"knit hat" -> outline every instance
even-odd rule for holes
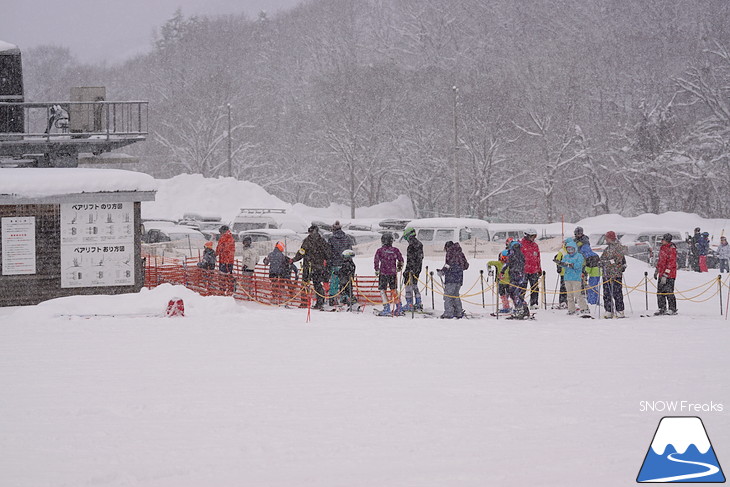
[[[617,236],[615,232],[613,231],[608,231],[607,233],[606,231],[605,237],[607,241],[612,241],[612,242],[617,240]]]
[[[275,246],[275,248],[282,252],[283,252],[285,248],[284,244],[280,241],[278,241]]]
[[[339,221],[335,221],[333,225],[332,224],[332,229],[333,231],[337,230],[341,230],[342,227]]]
[[[213,248],[213,242],[211,241],[206,241],[204,245],[205,248]]]

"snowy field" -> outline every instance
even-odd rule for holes
[[[633,484],[660,418],[665,415],[700,415],[722,465],[730,465],[728,322],[720,316],[717,296],[704,303],[679,302],[679,316],[640,318],[645,309],[644,294],[632,293],[625,320],[594,320],[569,317],[561,310],[540,310],[535,321],[518,322],[488,317],[465,320],[382,318],[370,314],[312,312],[309,323],[306,310],[273,308],[216,296],[203,298],[183,288],[167,285],[133,295],[61,298],[30,307],[0,309],[0,484],[15,487],[145,486],[150,487],[217,486],[613,486]],[[641,412],[641,400],[724,404],[724,412]],[[186,318],[143,316],[161,314],[172,295],[185,299]],[[680,271],[676,288],[689,289],[718,276]],[[635,285],[649,267],[631,259],[626,281]],[[472,259],[463,293],[475,282],[486,261]],[[544,256],[550,290],[555,282],[549,254]],[[370,268],[370,258],[357,260],[360,272]],[[479,296],[466,308],[483,312]],[[650,296],[650,311],[656,310],[655,298]]]

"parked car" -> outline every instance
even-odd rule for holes
[[[288,253],[295,253],[301,246],[303,239],[301,235],[290,229],[270,228],[264,228],[255,230],[246,230],[236,234],[237,241],[241,241],[245,237],[250,237],[252,241],[252,246],[258,250],[263,255],[268,254],[273,248],[276,242],[280,241],[284,243]]]
[[[478,239],[486,242],[490,242],[489,223],[483,220],[467,218],[429,218],[410,221],[409,226],[414,228],[417,233],[417,237],[423,244],[432,243],[444,243],[448,241],[461,242],[469,241],[473,239]]]
[[[208,239],[199,231],[184,225],[178,225],[170,223],[162,224],[156,224],[152,222],[147,222],[143,224],[144,226],[144,231],[141,239],[143,244],[146,244],[146,250],[155,255],[166,253],[173,253],[183,254],[189,256],[195,256],[202,252],[205,243]]]

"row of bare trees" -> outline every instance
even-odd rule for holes
[[[728,216],[730,205],[726,192],[730,184],[730,25],[730,4],[724,1],[656,0],[549,0],[541,3],[503,0],[314,0],[275,16],[185,17],[180,11],[160,28],[151,51],[119,66],[80,66],[64,48],[46,47],[25,52],[27,99],[65,98],[66,86],[105,84],[111,98],[150,99],[151,141],[133,150],[142,157],[141,169],[163,178],[185,172],[252,180],[285,200],[323,207],[335,201],[356,208],[408,194],[418,215],[466,215],[493,220],[552,221],[612,212],[626,215],[673,210],[696,212],[706,216]],[[229,134],[228,105],[232,107]]]

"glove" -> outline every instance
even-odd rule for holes
[[[448,264],[444,264],[444,267],[440,270],[445,271],[452,268],[451,267],[449,264]]]
[[[379,277],[380,273],[380,271],[379,270],[375,270],[375,276],[378,277]]]
[[[653,276],[655,280],[658,278],[658,271],[655,271],[654,274],[654,276]]]
[[[437,270],[437,274],[441,277],[443,277],[445,274],[445,270],[442,268]]]
[[[500,273],[499,275],[498,273],[498,280],[500,280],[500,281],[504,279],[504,274]]]
[[[664,276],[661,276],[659,280],[659,284],[663,286],[664,285],[666,284],[666,279],[668,279]]]
[[[399,261],[397,264],[397,272],[400,272],[401,271],[403,267],[403,263]]]

